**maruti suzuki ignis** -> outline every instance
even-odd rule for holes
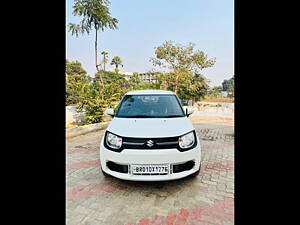
[[[104,175],[110,175],[114,177],[127,180],[144,181],[159,181],[179,179],[190,175],[194,176],[199,174],[201,158],[201,149],[199,140],[192,124],[187,117],[194,111],[188,108],[185,111],[179,99],[173,92],[157,90],[130,91],[123,97],[115,113],[113,109],[107,109],[106,113],[113,116],[113,117],[100,143],[100,152],[101,168]]]

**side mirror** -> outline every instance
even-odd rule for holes
[[[114,116],[114,109],[112,108],[108,108],[107,110],[106,108],[105,114],[109,115]]]
[[[194,114],[194,110],[190,108],[186,108],[186,115],[188,118],[190,114],[191,115],[193,112]]]

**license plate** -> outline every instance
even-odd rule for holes
[[[132,174],[136,174],[153,175],[168,174],[169,172],[169,165],[163,164],[165,165],[131,165]]]

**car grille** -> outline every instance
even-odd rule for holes
[[[157,138],[135,138],[123,137],[123,148],[126,149],[145,149],[149,150],[158,149],[163,149],[178,148],[178,138],[180,137]]]

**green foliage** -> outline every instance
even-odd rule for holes
[[[129,85],[132,90],[137,90],[141,89],[142,81],[140,78],[140,77],[138,73],[134,72],[129,82]]]
[[[154,66],[159,66],[163,68],[168,68],[170,72],[163,74],[157,75],[157,84],[160,88],[173,91],[184,101],[191,99],[197,101],[203,98],[207,94],[208,88],[208,81],[199,73],[202,69],[210,67],[214,65],[216,61],[215,58],[209,59],[206,54],[202,51],[198,50],[194,50],[195,44],[191,43],[185,46],[178,44],[174,44],[170,41],[167,41],[155,49],[155,53],[156,57],[150,59]]]
[[[118,102],[122,96],[126,93],[129,88],[129,84],[125,79],[124,75],[111,72],[104,71],[102,70],[98,73],[97,73],[93,79],[87,75],[85,70],[82,67],[80,62],[69,62],[67,59],[66,64],[66,105],[74,105],[78,106],[78,112],[83,112],[87,120],[86,121],[88,124],[101,122],[104,110],[109,107],[115,107]],[[102,75],[104,82],[104,89],[100,81],[100,75]]]
[[[97,34],[99,30],[103,32],[105,28],[113,29],[117,29],[118,19],[111,17],[108,6],[110,5],[110,0],[75,0],[73,7],[73,16],[81,16],[82,20],[78,24],[68,23],[68,29],[71,34],[76,36],[77,38],[79,34],[85,34],[85,33],[89,35],[92,30],[95,29],[95,65],[98,72],[99,72],[98,56],[98,52],[97,48],[98,42]],[[104,56],[104,70],[105,68],[105,54]],[[103,82],[101,78],[102,87],[103,86]]]
[[[205,94],[206,95],[209,88],[207,81],[204,76],[203,76],[200,74],[194,74],[196,75],[192,76],[191,83],[189,86],[189,90],[185,98],[187,99],[191,99],[194,101],[199,101],[204,98]]]
[[[88,85],[91,79],[87,74],[85,70],[82,68],[81,63],[77,61],[73,62],[71,62],[67,60],[66,63],[66,105],[74,105],[78,104],[81,100],[82,93],[86,91],[88,89]]]
[[[231,79],[227,80],[225,80],[222,82],[223,90],[224,91],[230,92],[234,92],[234,75]]]
[[[208,95],[213,97],[217,97],[221,94],[222,88],[221,86],[215,86],[211,88],[210,88],[208,92]]]
[[[102,50],[101,55],[103,55],[102,64],[103,62],[103,68],[105,71],[105,65],[106,65],[108,61],[107,57],[108,53],[109,52],[103,51]]]
[[[84,18],[77,24],[69,23],[68,27],[70,32],[74,35],[78,36],[80,34],[90,33],[93,28],[97,31],[100,30],[104,31],[104,28],[117,29],[117,25],[118,21],[116,18],[111,17],[108,7],[111,1],[105,0],[75,0],[73,7],[73,16],[81,16]]]
[[[200,73],[200,70],[213,66],[215,63],[215,58],[209,60],[207,56],[203,51],[194,50],[195,44],[191,43],[185,46],[179,44],[175,44],[171,41],[167,41],[160,46],[155,48],[155,52],[156,58],[151,58],[150,60],[154,66],[158,66],[168,68],[174,72],[181,71],[187,71],[195,73]]]
[[[68,23],[68,29],[71,34],[77,36],[80,34],[89,34],[93,29],[96,31],[95,36],[95,63],[98,72],[93,80],[89,79],[86,82],[74,76],[71,77],[67,75],[67,82],[71,83],[67,85],[67,99],[66,104],[75,104],[79,106],[78,112],[84,112],[88,123],[93,123],[100,122],[105,108],[113,105],[115,101],[119,99],[123,92],[121,86],[125,84],[120,81],[124,78],[116,77],[112,78],[103,71],[100,71],[98,66],[97,33],[99,31],[104,31],[105,28],[113,29],[117,29],[118,19],[111,17],[109,10],[110,0],[75,0],[73,7],[73,15],[82,17],[82,20],[78,24]],[[106,56],[108,53],[104,51],[102,52],[103,58],[102,62],[105,71],[105,66],[107,62]],[[122,64],[119,61],[117,67]]]
[[[119,73],[120,70],[119,69],[120,64],[123,68],[123,66],[122,61],[120,57],[118,56],[114,56],[111,62],[111,65],[115,65],[115,72],[118,73]]]
[[[84,92],[82,96],[82,100],[78,106],[78,112],[84,112],[87,121],[85,121],[89,124],[101,122],[102,117],[105,109],[106,108],[110,106],[109,101],[106,99],[102,99],[97,90],[97,83],[94,83],[89,85],[91,86],[86,90],[88,91]]]
[[[177,90],[176,92],[178,96],[183,102],[185,102],[189,100],[198,101],[202,99],[206,94],[208,89],[208,85],[206,80],[201,74],[197,74],[193,75],[191,72],[185,71],[181,71],[180,73],[176,73],[172,72],[163,74],[159,74],[157,77],[158,82],[156,83],[161,87],[158,89],[172,90],[174,93],[176,88]]]
[[[125,78],[125,76],[126,75],[108,71],[101,71],[103,74],[104,83],[106,87],[105,89],[106,91],[106,95],[111,97],[113,100],[111,101],[119,101],[124,94],[130,89],[129,87],[129,83]]]
[[[79,105],[79,112],[84,112],[87,119],[87,123],[96,123],[101,122],[104,112],[106,108],[115,108],[121,98],[126,92],[130,90],[129,82],[125,80],[125,75],[112,72],[108,71],[100,70],[99,73],[96,73],[94,78],[90,84],[86,92],[82,93],[82,100]],[[101,77],[103,78],[104,86],[102,86]]]

